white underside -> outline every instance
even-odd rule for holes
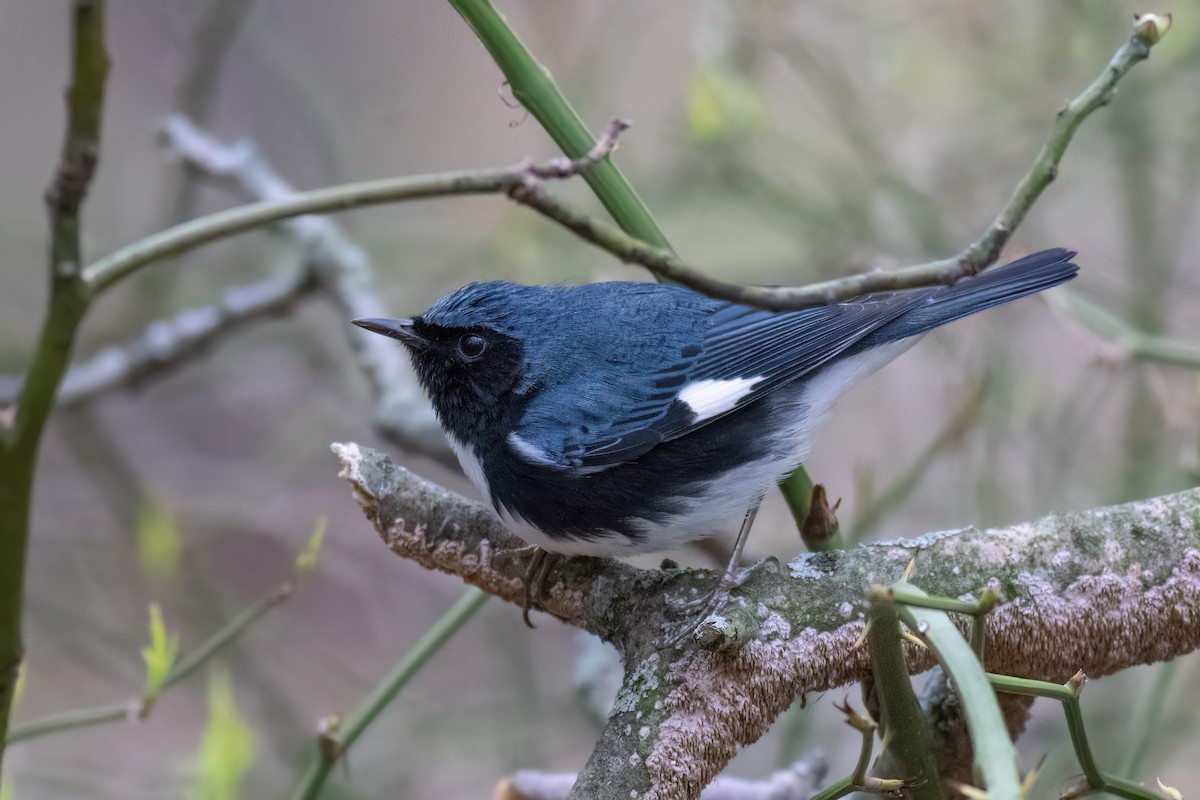
[[[642,537],[636,541],[618,533],[585,539],[551,537],[507,512],[500,514],[505,526],[524,541],[550,551],[567,555],[617,556],[670,550],[690,541],[722,533],[737,531],[747,510],[777,482],[796,468],[809,454],[815,434],[835,402],[845,391],[901,354],[916,342],[915,338],[883,346],[853,357],[839,361],[810,378],[796,403],[793,425],[779,437],[792,444],[783,454],[745,464],[702,487],[687,509],[659,524],[644,522],[638,527]],[[491,503],[491,495],[478,460],[473,451],[450,437],[451,444],[468,476]]]

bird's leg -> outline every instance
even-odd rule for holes
[[[524,577],[524,588],[522,608],[522,618],[527,626],[532,629],[536,627],[530,620],[529,614],[535,599],[541,596],[546,578],[555,561],[558,557],[539,547],[533,546],[534,551]]]
[[[746,513],[739,531],[730,560],[713,590],[698,599],[688,602],[684,607],[689,610],[701,608],[699,615],[687,625],[681,633],[670,640],[666,646],[673,646],[695,631],[703,620],[722,611],[730,598],[731,591],[741,585],[757,565],[742,569],[740,564],[748,536],[763,498],[759,497]]]
[[[741,568],[741,561],[749,533],[763,499],[759,498],[747,511],[738,533],[730,559],[721,577],[713,590],[702,597],[689,602],[685,607],[690,608],[705,607],[705,616],[719,612],[727,602],[731,591],[741,585],[746,579],[753,567]]]

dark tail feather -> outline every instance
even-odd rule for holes
[[[1054,287],[1075,277],[1080,268],[1070,261],[1077,253],[1061,248],[1056,248],[1035,253],[1008,264],[962,280],[953,285],[929,291],[928,300],[876,332],[881,338],[892,341],[920,334],[974,313]]]

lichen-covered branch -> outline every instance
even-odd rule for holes
[[[866,674],[866,653],[854,645],[861,634],[864,591],[868,585],[897,581],[911,557],[918,559],[910,581],[944,597],[973,596],[992,585],[1005,600],[988,616],[988,670],[1060,682],[1081,668],[1094,677],[1200,649],[1200,489],[1125,505],[1046,517],[1036,522],[988,531],[965,529],[864,546],[842,553],[802,553],[778,572],[762,568],[735,594],[732,615],[748,634],[737,644],[702,651],[685,646],[659,650],[689,614],[681,605],[716,579],[712,572],[688,570],[643,571],[613,560],[581,558],[562,560],[550,571],[541,605],[551,615],[614,642],[626,662],[626,680],[595,752],[582,772],[571,796],[599,798],[691,798],[716,775],[740,747],[755,741],[798,695],[844,685]],[[454,574],[510,602],[520,603],[528,552],[486,508],[427,482],[374,451],[350,444],[334,446],[358,502],[391,551],[427,567]],[[927,655],[913,669],[932,666]]]
[[[701,791],[700,800],[808,800],[816,794],[825,777],[828,768],[822,756],[815,754],[801,759],[761,780],[750,780],[721,776]],[[494,800],[564,800],[579,777],[573,773],[550,773],[531,770],[520,770],[503,779],[493,793]]]

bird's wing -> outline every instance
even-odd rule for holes
[[[634,460],[662,442],[679,438],[820,367],[876,329],[923,301],[921,293],[905,292],[873,295],[833,305],[787,313],[769,312],[738,305],[718,306],[694,344],[672,352],[668,363],[641,359],[639,364],[624,364],[618,385],[606,384],[582,394],[575,385],[570,396],[552,388],[533,399],[509,441],[524,458],[551,466],[597,470]]]

